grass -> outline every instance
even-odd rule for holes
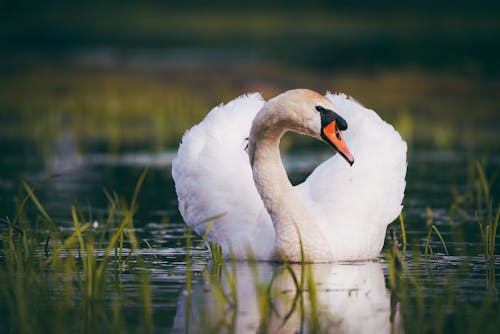
[[[69,330],[81,332],[128,331],[154,331],[153,297],[144,259],[138,254],[140,241],[134,233],[133,217],[137,208],[138,194],[145,177],[145,171],[140,177],[129,204],[114,193],[107,193],[109,204],[106,220],[100,219],[96,229],[91,211],[86,217],[78,206],[74,205],[71,210],[73,229],[71,233],[61,232],[37,198],[36,193],[27,183],[23,183],[23,193],[16,216],[11,220],[7,218],[3,221],[8,230],[2,236],[0,263],[0,274],[2,298],[1,307],[9,312],[7,327],[11,331],[26,333],[37,331],[65,332]],[[215,259],[206,271],[201,296],[199,292],[199,280],[192,276],[192,249],[195,242],[205,243],[204,238],[194,240],[189,229],[185,231],[186,241],[185,315],[183,328],[187,331],[202,327],[207,332],[235,332],[245,317],[241,312],[249,305],[244,291],[253,290],[259,319],[258,330],[262,332],[293,328],[299,332],[325,333],[340,327],[341,320],[333,320],[319,297],[332,293],[319,283],[315,265],[305,263],[291,264],[286,262],[272,266],[272,272],[266,274],[265,267],[255,261],[249,261],[251,282],[248,286],[241,272],[246,264],[236,262],[233,255],[224,260],[220,247],[213,243],[210,249]],[[487,332],[495,327],[499,306],[496,298],[494,265],[488,269],[489,283],[493,288],[473,307],[463,300],[454,284],[460,279],[457,273],[443,275],[432,269],[428,273],[422,273],[412,268],[440,265],[446,269],[446,265],[440,257],[420,258],[421,250],[419,245],[403,240],[403,252],[394,236],[389,253],[385,254],[391,314],[389,320],[395,331],[401,318],[406,332],[446,332],[452,330],[480,328]],[[140,289],[140,299],[135,306],[140,312],[139,318],[132,322],[125,315],[130,312],[121,287],[124,274],[132,274]],[[37,228],[33,230],[23,210],[28,201],[38,209]],[[446,251],[444,239],[433,223],[433,212],[428,208],[427,235],[436,235]],[[443,279],[447,279],[448,287],[439,292],[427,291]],[[407,223],[401,214],[399,221],[402,236],[406,236]],[[347,295],[357,295],[357,291],[343,291]],[[431,244],[428,236],[423,254]],[[43,301],[43,309],[39,305],[32,300]],[[407,261],[406,256],[413,256],[411,263]],[[58,314],[58,319],[54,320],[52,314]]]
[[[311,6],[296,2],[287,6],[261,1],[253,6],[226,1],[208,6],[198,2],[178,4],[150,2],[116,4],[112,3],[83,2],[70,5],[30,2],[29,7],[10,2],[2,7],[0,28],[4,33],[4,57],[9,60],[21,54],[21,63],[31,52],[50,55],[97,49],[98,62],[106,64],[110,53],[117,53],[118,66],[128,65],[124,50],[139,49],[138,53],[157,52],[168,60],[180,50],[188,50],[179,56],[185,64],[201,48],[216,48],[220,52],[214,57],[212,53],[198,55],[199,61],[225,63],[233,53],[243,58],[234,60],[247,63],[262,55],[292,64],[299,64],[338,71],[347,68],[363,68],[368,71],[381,68],[406,66],[453,71],[470,74],[490,76],[498,75],[499,63],[495,55],[498,51],[495,38],[500,29],[497,19],[499,7],[455,2],[451,5],[407,4],[376,6],[367,0],[352,5],[324,3]],[[107,13],[113,13],[114,21],[110,21]],[[289,25],[300,20],[301,26]],[[434,52],[437,48],[440,52],[437,58]],[[89,61],[84,55],[80,61]],[[35,12],[37,19],[31,19]]]
[[[69,232],[60,229],[37,197],[35,188],[23,182],[15,217],[3,219],[0,249],[0,313],[7,321],[0,325],[2,332],[22,332],[47,331],[54,332],[155,331],[158,318],[148,268],[148,260],[139,254],[141,241],[135,233],[134,218],[138,205],[139,192],[146,175],[144,171],[137,183],[130,202],[124,201],[115,193],[106,192],[108,209],[104,217],[95,218],[90,210],[86,213],[76,204],[70,210],[73,229]],[[472,222],[488,261],[478,261],[474,248],[457,264],[457,254],[445,241],[446,234],[441,234],[435,222],[438,218],[433,210],[427,208],[427,222],[425,230],[413,227],[415,222],[402,213],[399,218],[402,241],[401,251],[395,236],[384,257],[387,282],[382,291],[390,296],[390,325],[395,327],[401,318],[406,332],[434,332],[473,331],[496,332],[500,312],[496,282],[495,245],[490,244],[498,223],[498,212],[492,199],[495,179],[477,162],[471,172],[470,186],[463,191],[450,210],[450,216],[469,213]],[[186,240],[183,257],[186,267],[183,329],[187,331],[203,328],[208,332],[237,332],[249,305],[255,305],[258,330],[265,332],[293,329],[297,332],[329,332],[340,327],[341,320],[332,319],[324,299],[332,291],[322,285],[321,272],[316,265],[283,263],[271,265],[271,270],[266,270],[266,264],[249,261],[249,275],[242,274],[246,264],[235,261],[234,256],[223,257],[221,248],[212,242],[210,249],[213,259],[201,278],[192,267],[199,265],[193,257],[192,250],[199,243],[205,243],[216,216],[206,219],[207,233],[199,239],[187,228],[184,233]],[[125,291],[126,280],[133,280],[140,292],[131,300]],[[24,209],[30,203],[37,209],[37,217],[29,219]],[[354,300],[358,291],[342,291],[337,297],[347,295]],[[439,248],[451,257],[434,256]],[[473,278],[484,273],[484,282]],[[470,203],[478,214],[470,215]],[[248,298],[247,291],[253,291],[255,299]],[[144,243],[148,248],[154,250],[155,244]],[[129,320],[131,312],[137,315]]]
[[[477,79],[467,79],[449,74],[440,74],[413,70],[371,73],[355,72],[329,72],[320,76],[314,71],[263,61],[257,64],[240,65],[228,64],[225,72],[205,65],[193,70],[174,67],[154,71],[148,70],[118,71],[97,66],[68,63],[64,66],[49,63],[33,66],[3,74],[0,83],[0,130],[4,138],[23,138],[34,141],[46,151],[64,135],[70,134],[79,149],[84,150],[89,143],[104,143],[108,151],[119,151],[125,147],[147,146],[154,150],[176,147],[183,133],[202,119],[211,108],[247,92],[260,91],[267,98],[293,87],[308,87],[323,92],[327,90],[340,91],[354,96],[367,106],[378,111],[383,118],[394,124],[411,146],[423,144],[446,148],[461,146],[494,146],[499,138],[495,127],[490,126],[496,122],[496,102],[490,98],[500,87],[496,81]],[[309,142],[302,137],[293,138],[294,143],[304,145]],[[475,118],[469,117],[471,103],[475,105]],[[253,81],[258,76],[265,84]],[[462,119],[468,119],[466,128]],[[443,92],[436,98],[436,91]],[[168,78],[176,78],[175,82]]]
[[[426,234],[423,255],[417,243],[410,243],[408,251],[404,240],[401,252],[394,231],[389,253],[385,254],[388,272],[388,285],[391,290],[391,304],[404,312],[405,332],[430,332],[434,333],[457,332],[496,332],[500,308],[496,278],[496,267],[495,260],[497,256],[495,249],[496,230],[498,225],[498,209],[495,205],[493,190],[497,174],[488,177],[483,163],[471,160],[467,167],[471,172],[465,188],[461,193],[453,188],[454,201],[449,210],[450,224],[455,228],[470,231],[469,224],[474,223],[479,226],[480,243],[485,261],[481,262],[471,250],[461,255],[464,259],[454,265],[441,257],[428,256],[435,254],[431,245],[433,235],[437,236],[442,248],[447,255],[460,256],[450,253],[443,236],[434,223],[433,211],[427,206]],[[462,281],[467,282],[470,263],[466,259],[481,267],[485,281],[475,281],[478,291],[482,291],[480,299],[476,298],[472,301],[464,296],[460,288]],[[406,239],[406,227],[402,216],[400,216],[400,226],[403,239]],[[439,285],[441,289],[432,289],[435,284]],[[422,274],[422,267],[426,268],[425,274]],[[471,216],[470,211],[476,212]],[[465,242],[459,239],[459,243]]]
[[[453,189],[453,202],[450,207],[449,214],[452,221],[465,222],[474,222],[479,228],[483,255],[486,261],[493,262],[497,253],[497,246],[496,242],[498,225],[500,220],[500,204],[493,191],[495,185],[497,181],[498,170],[490,176],[486,173],[487,167],[486,158],[481,161],[470,159],[468,165],[469,175],[466,186],[466,191],[462,192]],[[471,216],[466,209],[468,207],[473,207],[474,214]]]
[[[0,82],[0,130],[3,138],[24,138],[49,154],[58,141],[69,133],[78,151],[84,151],[88,143],[105,143],[107,151],[120,151],[124,146],[145,145],[157,150],[176,146],[184,131],[202,118],[211,107],[248,91],[262,91],[266,98],[286,89],[303,86],[322,91],[329,89],[343,91],[356,97],[394,124],[411,146],[421,144],[439,148],[495,146],[498,142],[498,80],[494,74],[486,79],[474,75],[476,67],[486,66],[466,57],[454,64],[470,76],[436,73],[429,69],[401,69],[345,70],[339,53],[321,50],[314,48],[299,48],[314,54],[332,55],[340,67],[330,70],[293,67],[289,63],[257,62],[211,63],[188,68],[153,57],[141,62],[132,53],[112,58],[110,66],[100,65],[98,55],[85,65],[72,58],[54,62],[37,60],[3,70]],[[0,325],[0,332],[114,332],[153,331],[153,297],[146,261],[139,253],[141,242],[135,233],[133,223],[142,176],[129,204],[114,193],[107,193],[109,208],[104,218],[86,214],[75,204],[70,211],[73,228],[71,232],[62,231],[39,202],[34,189],[24,182],[15,217],[2,219],[0,250],[0,312],[4,320]],[[234,40],[250,40],[258,44],[286,41],[299,30],[304,41],[314,41],[309,36],[322,36],[321,41],[338,41],[338,36],[351,36],[343,48],[362,45],[368,40],[378,40],[377,47],[392,39],[416,46],[422,37],[434,41],[437,25],[451,48],[451,58],[457,59],[456,45],[478,50],[492,41],[499,26],[494,11],[446,11],[446,21],[439,13],[388,12],[384,15],[372,16],[341,12],[318,13],[315,9],[302,12],[302,25],[290,28],[289,22],[297,13],[293,11],[278,15],[276,9],[263,16],[260,12],[221,12],[217,9],[181,15],[182,10],[148,7],[138,12],[134,6],[106,7],[92,6],[80,11],[44,8],[36,21],[20,5],[3,20],[8,36],[28,38],[30,32],[39,32],[50,41],[60,24],[70,26],[67,31],[77,44],[91,36],[123,42],[123,35],[132,46],[144,47],[144,35],[151,36],[147,45],[177,44],[182,40],[198,45],[204,38],[217,36],[217,44],[234,46]],[[487,265],[474,259],[476,249],[464,251],[468,260],[458,265],[434,255],[437,246],[454,255],[434,222],[433,212],[429,209],[426,229],[412,227],[413,220],[400,218],[402,251],[394,237],[386,257],[387,283],[391,296],[391,324],[401,315],[406,332],[498,332],[500,315],[496,285],[497,231],[500,207],[492,191],[495,178],[487,175],[485,162],[472,164],[468,190],[459,192],[449,213],[453,221],[473,222],[474,230],[457,227],[480,237],[480,251]],[[327,292],[319,285],[312,266],[303,262],[299,265],[285,264],[276,266],[270,276],[262,278],[264,271],[257,263],[251,264],[253,285],[242,287],[256,292],[260,331],[285,330],[298,323],[293,332],[328,332],[321,321],[325,315],[318,298]],[[204,309],[202,322],[207,332],[236,331],[240,310],[246,306],[238,270],[244,266],[232,258],[224,259],[221,248],[210,243],[213,262],[203,281],[214,296],[215,310]],[[197,238],[186,228],[185,266],[186,314],[184,330],[195,329],[196,317],[190,313],[199,304],[194,296],[200,279],[193,272],[194,261],[191,249]],[[139,300],[130,300],[125,292],[127,274],[140,287]],[[435,43],[405,55],[435,59]],[[31,220],[23,210],[29,201],[38,209],[38,216]],[[122,26],[117,29],[105,14],[114,8]],[[356,49],[355,54],[370,54],[371,60],[384,59],[393,52],[365,53]],[[479,275],[484,270],[486,274],[485,285],[465,274]],[[462,296],[461,282],[475,284],[464,289],[475,296]],[[17,24],[18,17],[31,20],[28,28]],[[292,56],[298,54],[286,48],[274,48]],[[416,242],[410,232],[419,230]],[[138,313],[138,319],[129,320],[130,315]],[[488,74],[492,68],[487,66],[481,70]],[[469,207],[474,207],[475,214],[471,217]],[[153,70],[144,69],[151,61]]]
[[[213,259],[206,273],[208,287],[206,291],[209,295],[203,295],[202,300],[197,302],[203,305],[200,312],[199,304],[193,304],[190,296],[184,300],[190,305],[186,310],[186,319],[201,319],[201,327],[207,332],[236,332],[238,317],[245,318],[247,310],[241,311],[241,303],[247,305],[254,302],[259,316],[258,326],[254,323],[258,332],[271,332],[296,327],[299,332],[327,332],[320,324],[321,306],[318,301],[318,292],[311,264],[306,262],[301,248],[302,262],[298,263],[291,263],[284,261],[280,264],[272,264],[273,270],[263,277],[259,269],[270,264],[257,262],[254,257],[249,253],[249,262],[239,263],[231,253],[225,260],[222,256],[221,246],[209,241],[209,246]],[[242,275],[238,270],[247,270],[251,273],[247,276]],[[248,296],[248,290],[253,291],[252,295]]]
[[[500,217],[500,202],[496,202],[491,191],[491,186],[493,182],[487,179],[483,165],[480,162],[476,161],[476,166],[478,178],[474,183],[476,195],[476,220],[479,225],[484,248],[484,256],[487,261],[494,261],[496,239],[498,226]]]
[[[497,290],[489,284],[497,285],[488,280],[488,284],[484,287],[479,281],[474,280],[481,298],[464,297],[463,292],[460,288],[464,281],[468,282],[466,272],[471,264],[466,262],[459,264],[458,268],[439,257],[433,257],[420,258],[420,250],[412,250],[401,253],[395,241],[389,251],[385,255],[388,273],[388,287],[391,293],[391,322],[400,317],[406,333],[431,333],[480,332],[495,333],[498,327],[498,316],[500,312],[500,307]],[[491,266],[485,266],[486,275],[490,275]],[[428,267],[427,271],[421,270]]]
[[[7,225],[6,232],[2,234],[0,253],[0,293],[1,297],[0,308],[7,314],[2,318],[8,322],[1,325],[5,332],[28,333],[51,332],[55,333],[78,332],[88,333],[132,330],[125,316],[124,303],[132,303],[120,292],[124,273],[131,274],[138,283],[140,300],[131,304],[138,312],[137,326],[144,332],[152,332],[152,294],[147,271],[143,269],[143,261],[140,254],[135,254],[139,249],[139,241],[134,231],[133,218],[137,205],[137,196],[146,174],[146,170],[139,179],[130,206],[116,195],[109,197],[109,207],[106,221],[94,220],[90,213],[86,218],[77,205],[72,207],[71,214],[74,230],[67,235],[61,231],[42,206],[34,191],[27,183],[23,182],[24,196],[13,219],[4,218],[3,223]],[[41,226],[33,228],[32,222],[28,221],[23,209],[29,200],[37,207],[39,215],[36,220]]]
[[[402,211],[399,215],[400,226],[402,239],[403,251],[403,253],[406,249],[407,245],[407,241],[406,230],[404,220],[403,212]]]
[[[435,212],[428,206],[424,234],[419,236],[418,240],[424,240],[423,249],[419,241],[415,243],[408,239],[407,228],[403,213],[400,214],[399,223],[402,239],[402,250],[399,249],[399,244],[394,230],[389,252],[385,253],[387,273],[387,286],[390,292],[390,321],[392,330],[396,332],[403,326],[406,332],[426,332],[439,333],[459,331],[477,331],[494,332],[498,323],[497,319],[500,312],[496,284],[495,264],[489,260],[484,267],[486,287],[479,300],[470,301],[467,297],[463,297],[459,287],[465,279],[464,276],[471,264],[466,261],[459,264],[448,264],[448,259],[437,255],[436,247],[440,247],[443,253],[453,258],[455,254],[451,253],[443,235],[435,223]],[[251,259],[250,264],[259,318],[259,330],[265,332],[293,326],[294,331],[322,333],[327,332],[337,325],[328,324],[329,314],[324,312],[324,306],[319,301],[319,296],[327,293],[318,282],[312,270],[314,266],[306,263],[290,264],[285,261],[275,266],[272,275],[263,280],[259,273],[259,264]],[[494,225],[498,223],[497,212],[491,208],[492,199],[492,178],[488,179],[483,169],[476,164],[476,173],[472,183],[478,186],[472,188],[478,214],[486,218],[491,233],[496,232]],[[217,291],[220,296],[218,310],[223,309],[230,315],[231,322],[218,321],[216,327],[206,327],[231,331],[235,329],[234,316],[242,317],[239,308],[229,296],[242,297],[236,293],[231,293],[239,283],[238,273],[234,272],[229,276],[218,276]],[[213,264],[221,272],[229,272],[225,267],[235,268],[238,264],[226,262],[220,255],[220,247],[212,243],[210,247],[213,258]],[[480,228],[483,246],[490,250],[495,249],[491,245],[491,234],[485,235],[486,225],[482,224]],[[459,209],[455,207],[450,213],[453,222],[453,214]],[[495,252],[489,254],[489,259],[495,260]],[[479,262],[473,265],[484,265]]]
[[[433,216],[432,209],[429,207],[426,208],[427,219],[426,224],[427,234],[424,249],[424,254],[427,258],[428,255],[433,255],[433,251],[431,245],[431,237],[433,232],[437,235],[446,254],[447,255],[449,255],[448,249],[442,235],[441,234],[435,224],[433,224]]]
[[[463,296],[460,286],[467,282],[470,263],[464,260],[458,264],[449,262],[441,257],[430,257],[424,252],[425,257],[421,257],[422,253],[417,243],[409,250],[401,251],[393,229],[392,240],[389,251],[385,253],[385,260],[387,264],[387,275],[388,287],[391,293],[391,323],[396,322],[398,317],[402,317],[405,333],[438,333],[461,332],[495,332],[499,324],[498,319],[500,308],[496,286],[494,265],[475,262],[475,265],[483,265],[486,278],[486,287],[476,280],[477,288],[482,297],[472,299]],[[427,226],[428,231],[425,250],[429,247],[429,234],[433,231],[439,236],[439,231],[432,228],[432,223]],[[429,220],[432,221],[432,213],[429,208]],[[447,246],[440,236],[440,238],[443,248]],[[432,249],[428,249],[429,255],[432,255]]]

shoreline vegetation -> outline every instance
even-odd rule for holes
[[[309,70],[268,62],[229,64],[212,67],[200,64],[189,68],[179,65],[156,69],[143,69],[132,59],[125,59],[118,70],[108,64],[103,66],[96,60],[91,64],[72,63],[60,66],[50,61],[41,65],[22,67],[3,74],[0,83],[0,129],[3,140],[22,138],[33,142],[50,144],[65,136],[71,137],[83,151],[88,144],[104,145],[108,150],[117,151],[124,147],[145,146],[158,150],[176,147],[185,131],[198,122],[216,105],[227,102],[244,93],[259,92],[267,99],[289,88],[306,86],[321,92],[329,90],[345,93],[359,99],[362,104],[376,111],[399,131],[410,146],[446,149],[494,150],[500,148],[500,135],[497,130],[498,123],[496,94],[500,89],[499,81],[477,78],[466,78],[451,74],[441,74],[415,69],[404,71],[383,70],[371,73]],[[288,146],[313,145],[300,136],[290,136]],[[140,61],[143,66],[149,62],[147,58]]]

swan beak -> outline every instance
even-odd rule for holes
[[[333,121],[322,129],[322,137],[328,141],[344,158],[348,163],[352,166],[354,162],[354,159],[347,146],[343,138],[342,133],[339,129],[336,121]]]

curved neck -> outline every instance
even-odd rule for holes
[[[279,144],[282,134],[275,136],[266,136],[258,140],[251,140],[252,148],[248,151],[253,152],[252,157],[252,167],[254,182],[266,208],[272,219],[274,227],[277,232],[282,226],[281,222],[293,215],[294,211],[304,212],[303,206],[298,199],[288,178],[280,156],[279,148]]]
[[[272,123],[265,117],[259,117],[261,113],[265,114],[266,110],[262,109],[259,113],[253,123],[249,139],[249,152],[253,173],[254,182],[266,209],[271,217],[276,234],[275,246],[275,254],[277,258],[282,257],[289,261],[297,262],[302,260],[300,245],[301,240],[306,260],[310,258],[320,262],[323,257],[328,260],[329,255],[327,243],[302,202],[288,178],[281,159],[279,149],[279,141],[288,128],[286,124]]]

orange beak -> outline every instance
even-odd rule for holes
[[[327,140],[346,160],[352,167],[354,159],[347,146],[343,138],[342,134],[337,125],[335,120],[330,123],[322,129],[323,134],[323,138]]]

